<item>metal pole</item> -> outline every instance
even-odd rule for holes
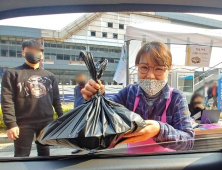
[[[130,40],[127,40],[126,43],[127,52],[126,63],[126,85],[129,85],[129,50]]]

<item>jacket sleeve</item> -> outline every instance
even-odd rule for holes
[[[58,116],[59,117],[63,115],[63,111],[61,105],[60,96],[59,89],[55,76],[53,76],[53,86],[52,84],[53,88],[53,106]]]
[[[16,89],[15,81],[15,77],[8,71],[6,71],[3,76],[2,78],[1,91],[1,106],[3,114],[3,118],[4,122],[7,127],[7,129],[10,129],[17,126],[15,112],[15,87]]]
[[[130,86],[128,86],[126,87],[121,90],[116,94],[109,99],[111,100],[122,105],[126,106],[127,97],[128,91],[128,87]]]
[[[173,115],[171,124],[166,124],[162,122],[159,122],[160,126],[160,131],[158,135],[153,138],[157,143],[168,142],[165,144],[161,144],[165,147],[176,150],[191,150],[194,144],[194,131],[192,128],[190,115],[185,95],[180,95],[180,96],[176,101],[174,105]]]

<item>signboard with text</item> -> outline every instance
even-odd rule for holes
[[[218,72],[219,75],[218,78],[219,76],[218,81],[218,101],[217,108],[222,111],[222,69],[219,69]]]
[[[211,47],[203,46],[187,46],[186,51],[186,60],[185,65],[187,66],[204,67],[209,67],[211,55],[211,49],[212,49]]]

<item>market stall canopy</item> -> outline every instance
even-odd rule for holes
[[[68,13],[91,12],[112,12],[131,11],[164,12],[190,12],[201,13],[222,14],[222,4],[220,0],[200,0],[183,0],[149,0],[111,0],[80,0],[82,1],[76,0],[43,0],[34,1],[20,0],[0,0],[0,19],[10,18],[14,17],[34,15],[42,15],[51,14]]]
[[[218,29],[206,29],[187,26],[183,26],[174,24],[162,23],[155,23],[157,24],[151,23],[153,24],[139,24],[127,27],[125,36],[125,40],[132,39],[138,40],[141,41],[151,41],[156,40],[172,44],[197,44],[211,46],[211,45],[219,47],[222,47],[222,30]]]
[[[211,46],[216,47],[213,49],[212,56],[213,58],[218,57],[219,51],[222,52],[222,30],[218,29],[206,29],[194,27],[177,25],[176,24],[160,23],[153,23],[151,24],[141,24],[131,25],[126,28],[125,41],[130,40],[129,53],[129,65],[130,73],[132,74],[137,72],[135,66],[135,62],[136,55],[138,51],[141,47],[141,42],[147,42],[156,40],[157,41],[161,41],[165,43],[171,44],[171,52],[173,56],[173,60],[175,67],[173,68],[181,68],[181,66],[186,69],[198,69],[184,66],[185,62],[185,49],[187,44],[203,45],[207,46]],[[211,62],[210,67],[215,65],[219,62],[221,62],[219,58],[216,62]],[[214,52],[217,51],[217,53]]]

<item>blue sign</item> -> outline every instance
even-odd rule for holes
[[[219,69],[219,73],[218,86],[218,101],[217,108],[222,111],[222,69]]]

